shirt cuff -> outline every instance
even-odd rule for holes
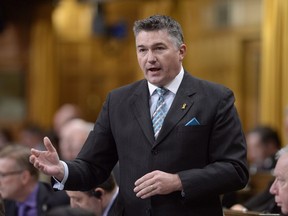
[[[55,185],[54,183],[53,188],[59,190],[63,190],[69,174],[68,166],[67,165],[64,161],[59,161],[63,164],[64,168],[64,176],[62,181],[61,182],[58,180],[53,176],[54,181],[55,179]]]
[[[184,198],[185,197],[185,193],[183,189],[181,192],[181,196]]]

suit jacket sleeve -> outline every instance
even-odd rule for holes
[[[64,189],[75,190],[89,190],[94,187],[102,183],[109,177],[112,170],[118,160],[116,145],[110,129],[109,110],[108,112],[109,102],[109,94],[101,112],[95,124],[94,129],[90,133],[83,147],[77,157],[74,161],[66,161],[69,171],[69,175],[65,185]]]
[[[234,105],[234,95],[229,89],[223,88],[218,96],[211,95],[220,101],[218,103],[214,108],[214,112],[212,120],[207,120],[207,124],[209,128],[206,135],[209,137],[208,144],[208,160],[206,165],[202,168],[186,170],[178,173],[182,182],[186,198],[195,198],[207,195],[208,194],[221,194],[243,188],[246,184],[248,180],[248,174],[246,160],[246,144],[236,109]],[[205,105],[209,107],[209,103]],[[208,111],[213,113],[213,110]]]

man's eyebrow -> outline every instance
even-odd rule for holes
[[[158,42],[158,43],[153,44],[153,46],[166,45],[162,42]]]
[[[152,44],[151,47],[160,46],[164,45],[164,46],[166,45],[162,42],[157,42],[159,43]],[[146,47],[146,46],[141,44],[136,46],[138,47],[136,48],[141,47],[139,48]]]

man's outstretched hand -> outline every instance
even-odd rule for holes
[[[54,176],[56,178],[61,181],[63,179],[64,175],[64,167],[62,163],[60,162],[58,154],[48,137],[46,137],[42,140],[44,141],[44,145],[46,149],[45,151],[40,151],[33,148],[31,150],[30,162],[34,165],[35,169],[36,168],[43,173],[50,176]]]

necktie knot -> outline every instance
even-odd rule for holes
[[[165,96],[164,95],[168,90],[164,88],[157,88],[156,90],[157,94],[161,97],[161,96]]]

